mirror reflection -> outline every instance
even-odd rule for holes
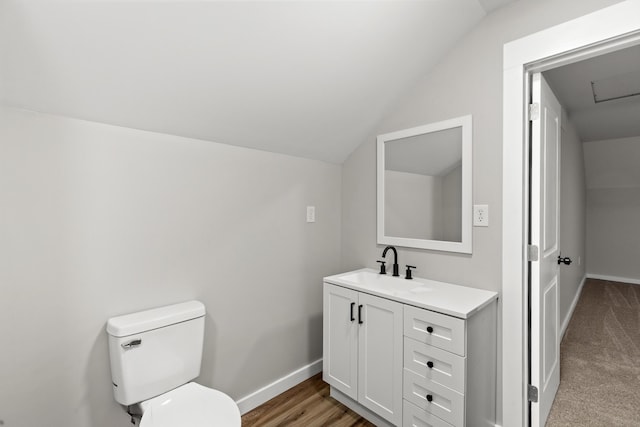
[[[471,253],[471,115],[378,136],[378,243],[437,250]]]
[[[385,145],[385,234],[389,236],[422,239],[461,242],[462,236],[462,180],[462,127],[455,128],[389,141]]]

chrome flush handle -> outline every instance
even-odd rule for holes
[[[142,341],[141,339],[137,339],[130,341],[131,342],[121,344],[121,346],[125,349],[130,349],[138,346],[141,345]]]

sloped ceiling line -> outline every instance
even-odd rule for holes
[[[513,0],[465,0],[322,2],[250,2],[70,1],[8,0],[0,2],[1,36],[0,96],[3,104],[82,119],[294,155],[340,164],[409,87],[428,71],[463,36],[491,10]]]

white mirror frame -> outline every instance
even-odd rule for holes
[[[377,138],[377,243],[387,245],[471,254],[472,250],[472,116],[468,115],[439,122],[380,135]],[[384,212],[385,190],[384,186],[385,160],[385,142],[449,129],[462,127],[462,207],[461,242],[419,239],[401,237],[385,236],[384,231],[385,217]]]

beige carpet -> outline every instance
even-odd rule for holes
[[[585,284],[580,298],[561,345],[561,379],[558,392],[546,425],[547,427],[576,426],[640,427],[640,285],[633,285],[616,282],[588,279]]]

